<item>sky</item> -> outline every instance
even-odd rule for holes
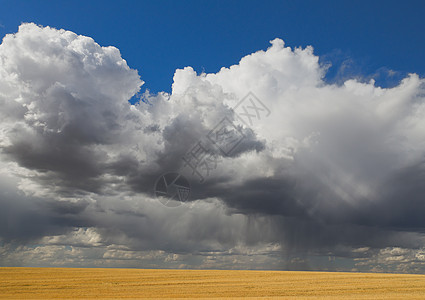
[[[423,55],[425,49],[423,13],[425,4],[421,1],[363,1],[222,1],[122,1],[118,4],[114,1],[1,1],[0,12],[0,35],[14,33],[22,22],[33,22],[41,25],[61,28],[94,38],[100,45],[117,47],[128,64],[140,72],[147,88],[153,92],[171,91],[172,78],[176,69],[191,66],[198,72],[218,72],[221,68],[237,64],[243,56],[268,47],[269,41],[277,37],[281,38],[291,47],[314,46],[315,53],[326,62],[333,62],[334,66],[327,76],[334,81],[341,64],[345,62],[344,78],[350,76],[376,76],[378,83],[394,85],[408,72],[424,74],[425,66]],[[384,75],[387,68],[401,73],[393,79]]]
[[[0,1],[0,215],[0,266],[35,266],[302,270],[425,273],[425,66],[424,11],[423,1],[324,1],[120,1]]]

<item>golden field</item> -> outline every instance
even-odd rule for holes
[[[20,299],[37,298],[191,298],[228,298],[247,297],[260,298],[329,299],[425,299],[425,275],[376,274],[370,273],[293,272],[279,271],[264,271],[166,270],[132,269],[25,268],[0,268],[0,298],[16,298]]]

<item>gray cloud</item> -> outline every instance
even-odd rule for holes
[[[323,78],[326,71],[311,48],[290,50],[280,39],[273,40],[270,48],[245,57],[236,65],[213,74],[198,74],[190,67],[175,71],[172,94],[143,94],[140,103],[132,105],[127,101],[138,92],[143,83],[136,70],[130,69],[117,48],[100,46],[91,39],[66,31],[23,23],[16,34],[6,36],[0,46],[0,139],[1,187],[0,238],[2,243],[0,265],[31,265],[23,256],[44,260],[47,265],[130,266],[213,267],[270,268],[340,270],[372,270],[424,272],[422,249],[424,245],[424,189],[425,121],[424,80],[412,73],[394,87],[385,89],[375,86],[373,81],[346,80],[339,85],[324,83]],[[158,176],[169,171],[180,171],[191,181],[191,201],[174,209],[166,208],[153,197],[153,186]],[[220,161],[202,183],[186,165],[182,158],[200,140]],[[239,121],[234,106],[251,90],[272,113],[248,126]],[[225,117],[244,138],[230,153],[224,153],[207,137]],[[394,249],[405,249],[404,267],[397,268],[390,261],[401,260],[399,255],[390,255]],[[250,263],[248,256],[255,257],[256,263]],[[387,261],[387,267],[376,266]]]

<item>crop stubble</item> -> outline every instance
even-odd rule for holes
[[[372,299],[405,298],[418,299],[425,298],[425,275],[358,273],[262,271],[206,270],[162,270],[140,269],[106,269],[84,268],[0,268],[0,298],[152,298],[192,298],[255,297],[268,298],[281,297],[301,299],[305,298],[354,299]]]

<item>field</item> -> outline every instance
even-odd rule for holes
[[[267,271],[220,271],[198,270],[158,270],[136,269],[88,269],[44,268],[0,268],[0,298],[93,298],[188,298],[199,297],[203,298],[248,297],[273,298],[278,297],[302,299],[406,299],[425,299],[425,275],[374,274],[358,273],[295,272]]]

